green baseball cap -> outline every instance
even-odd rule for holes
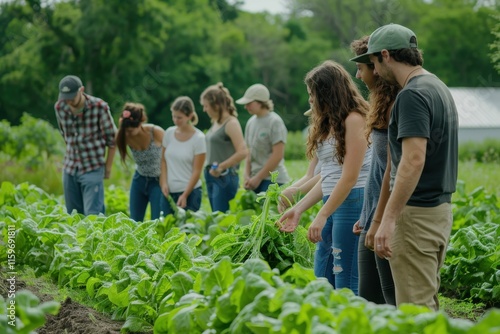
[[[415,34],[412,30],[400,25],[391,23],[378,28],[370,35],[368,43],[368,49],[366,53],[350,59],[350,61],[361,63],[371,63],[369,55],[379,52],[385,49],[388,50],[396,50],[410,48],[417,48],[417,39]]]

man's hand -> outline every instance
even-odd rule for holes
[[[374,240],[375,244],[375,249],[374,247],[375,252],[378,256],[387,260],[392,256],[392,250],[390,246],[391,241],[394,233],[395,227],[395,220],[389,220],[384,218],[375,236]]]

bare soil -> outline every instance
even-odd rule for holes
[[[100,313],[86,306],[80,304],[67,297],[64,301],[60,302],[61,306],[59,312],[56,316],[48,315],[46,324],[36,332],[39,334],[120,334],[120,329],[124,323],[122,322],[111,320],[109,316]],[[30,285],[21,280],[16,280],[16,291],[27,289],[36,295],[42,302],[54,300],[54,297],[41,291],[47,291],[47,283],[37,279],[30,280]],[[7,287],[4,275],[0,271],[0,293],[5,299],[7,296]]]

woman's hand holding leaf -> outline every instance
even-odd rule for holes
[[[301,214],[294,208],[292,208],[292,209],[284,213],[282,217],[278,220],[277,224],[280,226],[280,230],[284,232],[292,232],[297,228],[300,218]]]

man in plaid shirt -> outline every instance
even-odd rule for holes
[[[101,99],[84,93],[84,87],[81,80],[77,76],[67,75],[59,82],[59,97],[54,106],[59,129],[66,143],[66,151],[64,159],[63,184],[65,201],[68,214],[74,210],[85,215],[104,213],[104,179],[109,178],[115,153],[115,141],[116,127],[107,103]]]

